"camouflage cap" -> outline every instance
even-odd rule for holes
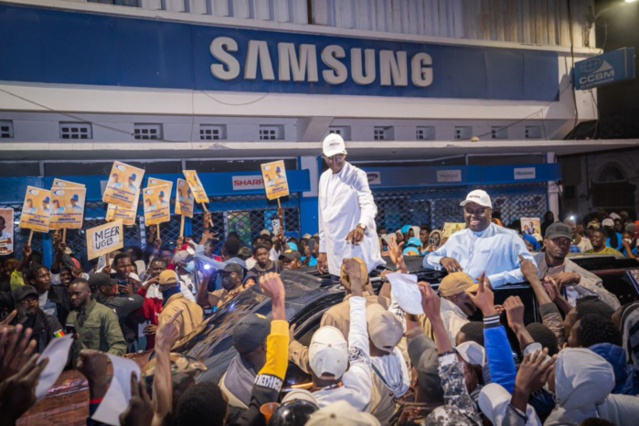
[[[195,358],[185,355],[177,353],[170,353],[170,358],[173,381],[173,388],[176,389],[190,381],[190,379],[199,373],[207,370],[207,367],[201,362]],[[143,368],[142,375],[148,387],[151,388],[153,384],[155,373],[157,358],[154,358]]]

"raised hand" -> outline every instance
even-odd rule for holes
[[[277,299],[281,297],[284,293],[284,286],[279,274],[275,273],[268,273],[260,277],[260,284],[263,294],[273,299]]]
[[[504,301],[503,307],[506,312],[509,327],[516,333],[520,329],[525,327],[524,322],[524,313],[525,309],[524,305],[519,296],[510,296]]]
[[[179,309],[170,319],[159,326],[156,331],[156,340],[155,342],[156,348],[162,349],[169,351],[179,339],[180,329],[177,320],[183,313],[183,309]]]
[[[490,283],[491,282],[487,281],[485,271],[478,280],[479,287],[476,295],[468,294],[474,304],[481,310],[484,316],[490,316],[498,314],[494,304],[494,294],[490,287]]]
[[[19,370],[14,374],[2,381],[0,385],[0,410],[2,413],[2,424],[15,424],[16,420],[30,408],[35,404],[36,398],[35,392],[40,376],[48,364],[49,360],[48,357],[38,364],[38,354],[33,354],[26,363],[23,362]],[[21,358],[23,360],[28,358]]]
[[[129,405],[125,411],[120,415],[119,419],[121,425],[132,426],[146,426],[151,425],[155,414],[152,402],[147,392],[143,381],[139,382],[134,372],[131,375],[131,397]]]
[[[430,284],[423,281],[418,283],[419,289],[422,295],[422,299],[421,301],[424,312],[431,322],[437,319],[441,318],[441,301],[439,297],[432,288]]]
[[[22,368],[24,360],[29,358],[35,351],[37,343],[35,340],[31,340],[32,332],[30,328],[25,329],[20,324],[15,327],[4,327],[0,332],[0,382],[17,373]]]

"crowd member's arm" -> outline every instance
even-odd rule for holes
[[[524,313],[525,307],[519,296],[510,296],[503,302],[503,307],[507,315],[508,325],[515,334],[518,340],[521,351],[523,352],[526,347],[534,342],[534,340],[524,325]]]
[[[449,255],[446,244],[442,244],[438,249],[429,253],[424,257],[423,262],[423,268],[438,270],[445,269],[449,272],[454,272],[451,268],[456,268],[460,271],[462,271],[462,268],[456,260],[447,256]],[[457,265],[450,265],[451,271],[443,264],[449,259],[454,260]],[[442,259],[444,261],[442,264]]]
[[[162,425],[166,417],[171,413],[173,406],[173,393],[172,374],[170,356],[170,351],[179,338],[179,330],[176,321],[181,315],[184,310],[180,309],[166,322],[161,325],[157,330],[157,335],[155,344],[156,362],[156,366],[153,387],[153,393],[154,413],[153,424],[158,426]]]
[[[106,329],[105,332],[106,340],[108,347],[108,353],[119,356],[124,356],[126,353],[126,343],[117,316],[113,311],[108,311],[109,316],[104,321]]]
[[[527,248],[524,241],[518,237],[513,237],[512,242],[512,246],[510,249],[512,265],[516,265],[515,269],[487,276],[493,288],[498,288],[509,283],[519,283],[525,281],[525,277],[521,269],[521,259],[523,258],[532,262],[533,266],[535,265],[533,257]]]
[[[36,341],[31,341],[31,329],[25,329],[20,325],[15,327],[0,325],[0,414],[0,426],[9,425],[15,425],[17,419],[36,403],[35,391],[39,378],[48,363],[48,358],[37,364],[39,355],[35,353]]]
[[[482,423],[475,409],[475,405],[468,392],[464,379],[464,373],[459,361],[450,341],[443,321],[441,317],[441,301],[430,285],[425,282],[419,282],[419,289],[422,295],[422,307],[432,325],[438,352],[438,372],[444,392],[444,398],[445,404],[454,406],[461,410],[468,416],[475,420],[478,425]]]
[[[511,418],[509,424],[540,424],[539,420],[533,421],[537,416],[535,410],[527,404],[532,394],[543,387],[552,371],[556,357],[551,358],[547,358],[548,350],[544,349],[531,354],[526,355],[520,365],[516,378],[514,390],[509,408],[511,412],[507,414],[506,418]]]
[[[482,311],[484,319],[484,334],[486,354],[492,381],[501,385],[512,394],[515,385],[516,369],[511,350],[504,326],[500,325],[499,315],[494,305],[494,294],[490,288],[485,283],[483,273],[479,280],[479,288],[476,295],[469,295],[474,304]]]
[[[267,273],[259,279],[263,294],[271,298],[272,302],[272,312],[271,331],[267,339],[267,352],[265,365],[258,373],[254,382],[251,399],[248,410],[237,420],[237,425],[252,425],[260,423],[263,419],[260,408],[263,404],[277,401],[286,373],[288,365],[289,328],[286,316],[285,303],[285,289],[278,273]]]
[[[360,265],[353,259],[349,259],[345,261],[346,267],[346,271],[349,277],[351,284],[352,297],[349,298],[350,312],[350,320],[348,341],[349,353],[349,371],[353,380],[352,392],[359,395],[362,406],[356,407],[360,410],[367,406],[371,399],[372,393],[372,386],[369,339],[367,327],[366,314],[366,300],[363,296],[363,290],[368,280],[367,276],[362,277]]]
[[[87,426],[97,425],[98,423],[92,420],[91,418],[101,403],[109,387],[111,379],[107,376],[107,368],[109,360],[106,354],[97,350],[89,349],[84,349],[80,351],[76,369],[86,377],[89,385],[89,417],[87,420]]]
[[[120,424],[123,426],[150,426],[155,423],[154,411],[152,402],[146,390],[146,386],[144,381],[138,381],[135,373],[132,373],[130,385],[131,387],[131,399],[127,408],[119,417]]]
[[[618,309],[620,305],[618,298],[604,287],[601,278],[591,272],[584,269],[573,263],[569,263],[566,268],[567,273],[572,273],[575,277],[575,282],[573,286],[574,290],[582,297],[589,295],[595,295],[614,310]],[[552,277],[557,281],[557,276]]]
[[[389,255],[392,261],[396,266],[397,271],[401,273],[408,274],[408,269],[404,260],[402,251],[404,244],[404,242],[397,244],[396,238],[392,235],[389,239],[388,248],[389,246]]]
[[[294,363],[302,370],[308,374],[311,374],[311,371],[309,361],[309,352],[308,347],[295,340],[294,336],[295,330],[295,323],[289,328],[289,360]]]
[[[552,277],[546,277],[544,280],[544,285],[551,299],[556,305],[562,311],[566,314],[573,308],[568,301],[563,297],[561,285],[555,281]]]

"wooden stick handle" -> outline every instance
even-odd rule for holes
[[[66,243],[67,229],[68,228],[63,228],[62,233],[62,242],[65,243]]]
[[[30,246],[31,246],[32,240],[34,233],[33,229],[32,231],[31,229],[30,232],[27,245]]]
[[[157,236],[158,239],[161,239],[160,232],[160,225],[159,222],[156,226]]]
[[[205,203],[201,203],[202,205],[203,210],[207,213],[209,213],[209,210],[207,208]],[[209,220],[209,223],[210,227],[213,227],[214,225],[211,217]]]
[[[182,214],[181,216],[180,231],[180,237],[183,237],[184,235],[185,218]]]
[[[281,202],[279,196],[277,199],[278,207],[279,210],[281,207]]]

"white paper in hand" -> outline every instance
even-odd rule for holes
[[[100,405],[92,417],[93,420],[111,425],[118,426],[120,425],[119,417],[128,407],[131,396],[131,373],[135,372],[139,380],[141,376],[140,368],[137,363],[131,360],[109,354],[107,354],[111,361],[113,366],[113,377],[109,387]]]
[[[399,305],[401,309],[410,314],[416,315],[420,315],[424,314],[421,302],[422,296],[417,284],[417,276],[415,275],[397,273],[387,274],[387,278],[391,284],[393,296]]]
[[[48,392],[58,379],[67,363],[70,349],[73,342],[73,338],[70,334],[66,336],[52,339],[38,358],[38,364],[44,359],[48,357],[49,361],[44,371],[41,374],[36,389],[36,397],[38,401],[45,397]]]

